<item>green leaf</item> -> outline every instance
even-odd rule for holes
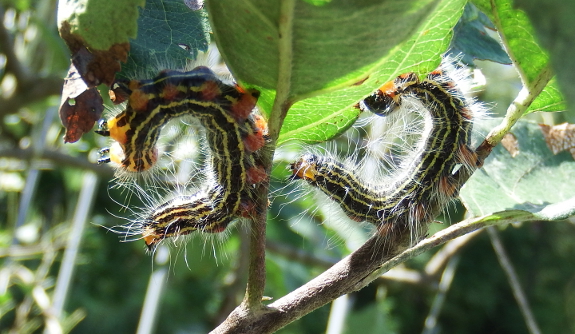
[[[575,80],[575,58],[569,55],[575,54],[575,43],[573,43],[573,26],[575,26],[575,1],[551,0],[540,1],[538,0],[515,0],[514,3],[516,7],[523,9],[530,17],[537,34],[539,42],[549,53],[552,59],[551,63],[557,76],[558,81],[564,95],[571,109],[575,106],[575,85],[572,84]]]
[[[361,1],[349,2],[341,0],[324,3],[321,7],[298,1],[274,2],[258,1],[247,4],[230,0],[207,2],[217,43],[224,58],[237,79],[262,91],[260,106],[269,116],[279,86],[289,91],[282,91],[282,96],[288,96],[288,104],[296,102],[289,111],[278,139],[279,144],[292,140],[319,142],[329,139],[347,129],[359,115],[359,111],[353,107],[358,101],[387,81],[402,73],[413,71],[424,74],[434,69],[440,61],[440,54],[444,52],[449,44],[453,27],[461,14],[465,1]],[[291,45],[282,45],[284,39],[278,38],[280,30],[292,34]],[[279,52],[280,48],[289,50],[284,54]]]
[[[474,216],[478,216],[511,209],[538,212],[548,205],[561,202],[575,197],[575,184],[572,179],[575,174],[575,162],[573,158],[567,151],[554,155],[547,146],[539,126],[527,121],[519,121],[510,131],[517,138],[519,145],[519,154],[514,158],[500,145],[496,146],[482,168],[476,172],[461,190],[461,198],[465,206]],[[487,131],[499,123],[501,119],[495,119],[484,122],[478,126],[481,131]],[[545,211],[547,216],[552,216],[551,212]]]
[[[136,37],[137,30],[138,6],[144,6],[145,0],[124,0],[112,1],[90,0],[76,0],[74,1],[58,1],[58,20],[59,28],[65,21],[69,24],[71,33],[82,37],[86,45],[92,49],[101,50],[108,50],[113,44],[127,43],[129,39]]]
[[[131,78],[137,75],[148,77],[156,75],[159,70],[167,68],[174,69],[185,69],[187,59],[196,59],[198,51],[206,51],[210,40],[209,34],[210,30],[205,10],[193,11],[185,5],[183,1],[177,0],[147,0],[145,8],[140,10],[140,16],[138,20],[138,37],[131,41],[131,48],[127,63],[122,68],[121,76]]]
[[[541,93],[532,103],[526,112],[526,113],[539,112],[550,112],[565,111],[567,107],[564,99],[560,91],[555,77],[547,85]]]
[[[523,74],[521,78],[527,81],[525,84],[529,84],[533,83],[541,71],[548,66],[549,57],[536,41],[534,30],[529,19],[523,11],[514,9],[511,0],[496,0],[492,1],[484,0],[477,0],[473,2],[493,21],[499,32],[503,35],[504,42],[512,58],[517,60],[516,67]]]
[[[550,65],[549,60],[549,56],[537,42],[534,28],[526,14],[523,11],[512,8],[512,0],[496,0],[492,1],[484,0],[475,0],[474,2],[480,9],[486,13],[493,22],[502,36],[503,41],[512,59],[514,59],[514,64],[519,72],[524,85],[530,87],[535,84],[538,77]],[[547,85],[543,93],[540,101],[536,101],[536,105],[531,107],[527,112],[538,111],[553,111],[564,110],[565,103],[563,97],[555,85],[551,86]]]

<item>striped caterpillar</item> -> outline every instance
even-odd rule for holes
[[[162,128],[169,120],[183,116],[193,116],[206,129],[206,140],[210,150],[205,169],[208,179],[198,192],[190,196],[179,196],[153,209],[143,220],[126,227],[131,235],[141,234],[147,246],[152,249],[163,239],[174,236],[185,235],[197,230],[212,233],[222,232],[235,217],[249,215],[251,208],[251,186],[266,179],[267,175],[258,161],[256,152],[265,144],[266,125],[264,120],[252,112],[257,101],[258,93],[243,90],[237,86],[225,84],[207,67],[198,67],[188,72],[164,71],[152,80],[135,80],[119,83],[119,92],[127,95],[126,110],[102,123],[97,133],[113,138],[118,144],[116,150],[102,150],[111,156],[102,158],[101,162],[116,162],[121,170],[137,173],[148,170],[154,166],[158,157],[156,145]]]
[[[292,179],[301,179],[327,195],[340,206],[349,218],[357,222],[366,221],[375,225],[383,234],[391,224],[402,224],[404,228],[409,228],[413,231],[423,222],[428,222],[451,200],[456,196],[459,189],[455,183],[453,175],[459,167],[474,169],[477,163],[477,155],[470,147],[470,137],[474,118],[473,99],[466,97],[461,89],[450,75],[449,71],[454,70],[445,62],[421,81],[415,73],[404,74],[383,85],[376,91],[358,104],[359,109],[385,117],[407,108],[407,112],[424,111],[428,129],[424,135],[413,159],[401,167],[400,178],[388,184],[377,183],[360,176],[355,167],[349,166],[332,158],[307,153],[291,164]]]

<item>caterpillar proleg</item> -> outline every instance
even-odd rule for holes
[[[182,116],[190,116],[198,120],[205,130],[209,155],[203,172],[208,176],[197,193],[187,196],[179,196],[153,209],[140,221],[130,224],[129,229],[131,235],[141,234],[148,247],[152,248],[165,238],[188,234],[196,230],[212,233],[222,232],[234,218],[247,215],[251,207],[251,186],[264,180],[267,176],[255,153],[265,144],[266,123],[261,117],[253,113],[258,95],[256,91],[246,91],[237,86],[225,84],[207,67],[198,67],[189,72],[163,71],[152,80],[135,80],[120,83],[120,89],[127,97],[127,105],[124,111],[102,123],[98,132],[117,141],[116,150],[102,150],[109,155],[102,162],[114,161],[124,170],[137,173],[150,169],[156,162],[158,155],[156,145],[161,129],[169,120]]]
[[[359,103],[358,107],[363,111],[369,111],[381,117],[388,117],[398,112],[424,112],[425,128],[419,144],[411,160],[403,164],[397,172],[397,177],[388,183],[378,183],[357,172],[355,167],[338,161],[336,159],[315,154],[305,154],[291,165],[292,179],[302,179],[325,194],[339,205],[348,217],[355,221],[366,221],[377,226],[382,233],[387,229],[387,224],[404,224],[413,231],[421,222],[428,222],[451,200],[457,195],[459,189],[454,180],[453,175],[458,168],[477,168],[477,155],[471,147],[470,138],[475,111],[474,100],[467,96],[451,75],[454,68],[445,59],[441,66],[421,81],[415,73],[404,74],[383,85],[375,92]]]

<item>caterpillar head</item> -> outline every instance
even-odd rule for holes
[[[295,162],[290,165],[290,168],[293,173],[291,177],[293,179],[301,179],[312,182],[316,180],[316,176],[318,175],[317,164],[317,156],[310,154],[305,154],[299,159]]]

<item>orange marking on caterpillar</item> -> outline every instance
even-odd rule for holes
[[[252,117],[256,130],[257,128],[256,133],[261,133],[262,136],[267,136],[268,132],[267,125],[267,121],[262,116],[255,114]]]
[[[156,234],[153,228],[152,228],[148,226],[146,228],[145,226],[143,233],[142,232],[143,239],[148,247],[150,248],[151,247],[155,244],[162,240],[163,236]]]
[[[465,145],[459,145],[457,153],[458,161],[466,166],[473,166],[471,167],[477,166],[478,160],[478,158],[477,153]]]
[[[171,101],[169,100],[174,100],[178,95],[180,92],[180,91],[176,85],[171,84],[167,84],[163,89],[161,96],[166,100]]]
[[[444,195],[445,196],[452,197],[455,195],[456,191],[457,190],[455,185],[451,180],[449,176],[444,176],[440,178],[438,186],[438,191]]]
[[[251,113],[255,106],[258,98],[248,93],[241,95],[239,100],[232,104],[231,111],[234,116],[237,120],[245,120]]]
[[[391,96],[389,97],[394,98],[397,93],[397,86],[396,86],[394,81],[393,80],[385,83],[381,86],[380,86],[378,90],[382,93],[380,94]]]
[[[291,165],[290,168],[293,172],[294,177],[306,180],[315,181],[317,173],[315,164],[309,162],[303,159],[301,159]]]
[[[137,80],[131,80],[128,84],[128,88],[133,91],[134,90],[138,90],[142,85],[141,81]]]
[[[219,96],[221,93],[220,87],[219,87],[218,83],[217,83],[213,81],[206,81],[206,82],[202,84],[201,89],[202,99],[208,101],[212,100]]]
[[[138,90],[133,90],[132,93],[129,98],[129,103],[132,108],[137,112],[143,112],[147,111],[149,99],[146,93],[142,92],[141,90],[137,89]]]
[[[264,146],[265,144],[265,140],[261,132],[257,132],[248,135],[243,139],[244,145],[246,149],[250,152],[254,152],[258,150]]]
[[[268,176],[263,166],[255,166],[248,168],[246,171],[246,179],[247,183],[251,185],[256,184],[263,182],[267,180]]]

